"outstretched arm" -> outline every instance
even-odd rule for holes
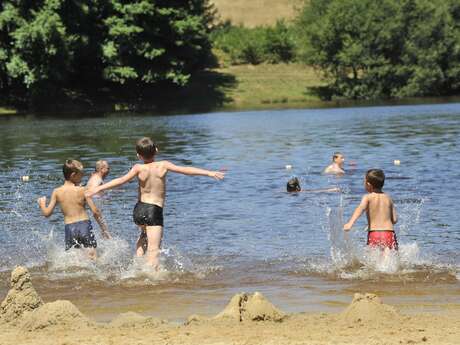
[[[50,202],[48,206],[46,206],[46,196],[40,197],[37,201],[41,210],[42,214],[46,217],[48,217],[52,214],[54,209],[56,205],[57,200],[56,193],[54,190],[51,196]]]
[[[219,171],[211,171],[203,169],[193,167],[189,167],[177,166],[170,162],[166,161],[165,164],[165,168],[169,171],[186,175],[191,175],[206,176],[211,177],[217,180],[221,180],[223,179],[225,175],[223,172]]]
[[[332,187],[334,188],[321,189],[311,190],[301,190],[301,192],[315,193],[319,193],[336,192],[341,192],[340,188],[336,187]]]
[[[111,189],[124,184],[128,182],[138,175],[139,171],[139,165],[135,164],[127,174],[121,177],[114,179],[109,182],[86,191],[85,194],[86,197],[90,197],[102,191],[109,189]]]
[[[85,197],[86,202],[90,208],[92,212],[95,219],[100,227],[102,236],[106,239],[111,239],[112,237],[109,232],[106,224],[102,216],[101,212],[97,207],[94,202],[90,197]]]
[[[352,230],[351,229],[356,221],[362,214],[363,212],[367,210],[368,204],[368,198],[366,194],[362,199],[360,204],[355,210],[352,216],[348,222],[342,228],[346,231]]]

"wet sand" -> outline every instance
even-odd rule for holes
[[[170,322],[133,313],[116,316],[110,323],[97,323],[79,311],[77,307],[67,301],[60,301],[44,303],[33,287],[26,269],[21,269],[13,273],[11,288],[0,309],[0,345],[33,344],[169,344],[346,344],[458,344],[460,337],[460,309],[458,305],[445,304],[441,313],[414,313],[408,314],[397,308],[387,304],[374,294],[355,294],[352,300],[337,313],[286,313],[261,294],[239,294],[227,299],[227,306],[222,307],[221,312],[210,317],[191,316],[184,323]],[[134,310],[138,307],[134,304],[132,310],[142,314],[142,310]]]
[[[84,314],[98,322],[108,322],[118,314],[133,311],[174,322],[183,322],[192,314],[211,316],[217,314],[226,304],[230,297],[240,292],[252,292],[259,291],[285,311],[289,313],[310,312],[341,312],[350,302],[356,292],[371,292],[384,299],[386,303],[397,306],[403,313],[411,315],[422,312],[442,314],[447,311],[460,311],[460,284],[457,279],[446,274],[429,279],[425,274],[424,279],[414,276],[409,279],[401,280],[401,276],[384,275],[367,280],[346,281],[332,278],[316,277],[297,274],[288,274],[275,280],[271,277],[239,274],[235,272],[221,272],[198,278],[189,274],[185,276],[165,276],[162,280],[152,281],[144,277],[122,280],[101,280],[93,276],[66,278],[58,277],[46,271],[32,270],[31,273],[35,288],[46,303],[59,299],[68,300],[78,307]],[[8,293],[10,272],[0,273],[0,297]]]

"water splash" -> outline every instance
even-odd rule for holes
[[[459,280],[459,265],[443,263],[433,257],[428,253],[422,253],[417,242],[403,243],[399,245],[399,251],[391,250],[382,251],[378,248],[372,248],[360,243],[355,243],[349,234],[343,231],[343,197],[341,197],[338,207],[325,207],[325,214],[326,221],[323,226],[328,235],[330,243],[330,258],[318,259],[308,259],[303,265],[307,273],[347,280],[364,280],[377,278],[391,280],[412,280],[453,279]],[[420,221],[420,217],[424,201],[423,197],[403,203],[404,207],[399,207],[400,219],[399,231],[405,234],[415,228]]]

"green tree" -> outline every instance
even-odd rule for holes
[[[23,0],[5,0],[0,13],[0,35],[2,39],[0,49],[2,90],[7,91],[15,97],[23,99],[33,104],[46,99],[62,95],[64,88],[72,88],[71,81],[76,74],[81,79],[82,66],[93,65],[97,58],[93,55],[90,61],[82,59],[83,52],[88,52],[88,34],[81,30],[83,21],[91,3],[77,2],[62,0],[27,1]]]
[[[330,87],[336,95],[355,98],[400,97],[451,94],[459,91],[458,78],[458,67],[460,62],[459,47],[460,33],[459,29],[458,2],[454,0],[330,0],[326,1],[312,0],[303,10],[298,22],[303,38],[303,55],[306,62],[315,65],[325,72],[330,82]]]
[[[100,90],[116,90],[118,95],[141,94],[144,89],[166,83],[184,87],[192,74],[208,66],[211,60],[211,48],[209,37],[212,19],[212,8],[206,0],[27,0],[3,0],[0,5],[0,90],[10,98],[32,104],[45,103],[60,96],[69,98],[76,94],[93,95],[100,94]]]
[[[121,84],[129,83],[140,84],[150,84],[162,81],[168,81],[178,85],[186,85],[193,71],[205,67],[210,57],[210,43],[208,39],[210,22],[210,17],[206,15],[209,7],[206,1],[200,0],[181,1],[177,0],[138,0],[133,1],[111,0],[112,7],[110,16],[104,21],[108,30],[108,34],[103,44],[104,75],[107,80]]]

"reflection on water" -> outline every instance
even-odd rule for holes
[[[456,206],[451,203],[458,195],[458,149],[460,129],[460,104],[438,105],[226,113],[179,116],[117,116],[66,119],[23,117],[0,118],[0,251],[0,269],[5,278],[12,267],[20,263],[31,267],[39,291],[49,298],[68,298],[104,319],[109,312],[92,310],[89,301],[99,301],[97,305],[122,311],[137,298],[147,312],[159,312],[160,306],[146,300],[158,297],[182,307],[180,314],[185,316],[186,305],[201,305],[206,312],[225,302],[231,292],[261,290],[292,311],[301,308],[326,308],[342,301],[357,288],[394,296],[411,286],[430,294],[438,289],[458,303],[460,232]],[[47,195],[62,181],[61,166],[65,158],[81,159],[89,176],[97,159],[107,159],[111,165],[111,178],[124,173],[136,162],[134,142],[143,135],[153,136],[160,149],[159,159],[169,159],[177,164],[228,169],[225,181],[219,183],[205,178],[168,175],[168,197],[165,212],[165,236],[162,256],[163,272],[149,272],[141,260],[132,259],[138,229],[132,224],[131,215],[137,192],[135,182],[107,193],[99,202],[115,239],[110,241],[99,240],[99,259],[97,263],[89,262],[77,252],[64,253],[62,216],[58,212],[49,219],[41,217],[35,201],[40,195]],[[348,218],[363,194],[363,174],[370,167],[384,169],[387,175],[385,190],[393,196],[401,219],[396,228],[401,249],[398,256],[367,252],[364,216],[349,235],[341,230],[344,219]],[[345,153],[348,173],[344,178],[327,177],[319,174],[337,149]],[[284,192],[286,181],[295,174],[305,189],[339,186],[343,192],[323,194],[289,194]],[[6,291],[6,279],[2,279],[0,290]],[[204,308],[206,296],[213,302]],[[20,177],[30,176],[29,182],[22,182]],[[392,165],[395,159],[402,161],[400,166]]]

